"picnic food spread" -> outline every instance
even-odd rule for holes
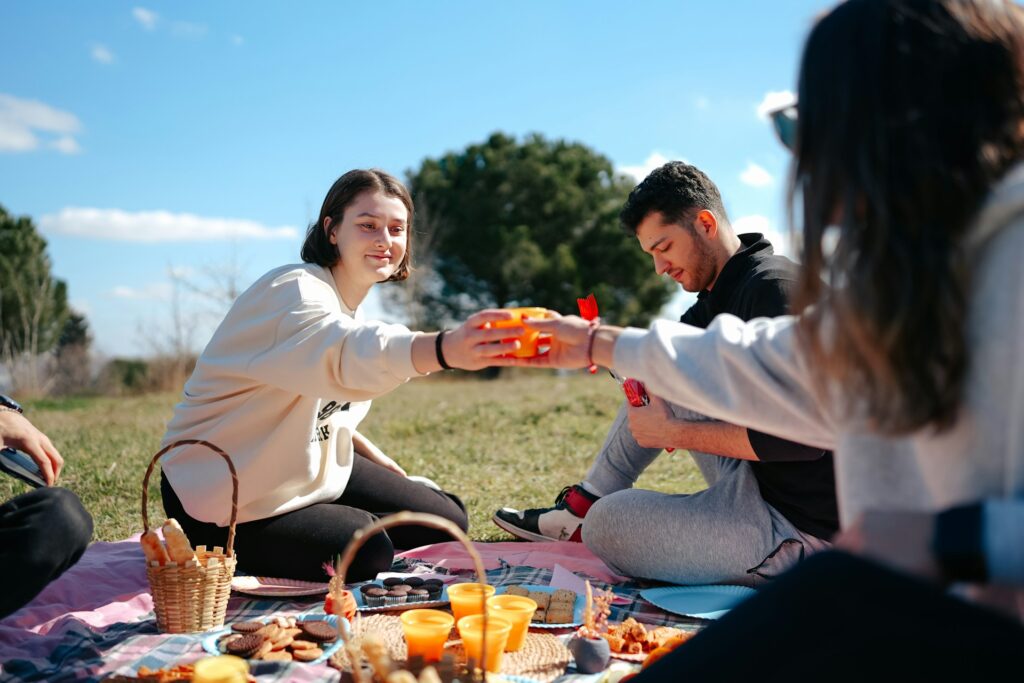
[[[333,643],[338,637],[337,628],[325,621],[316,620],[298,621],[293,617],[277,617],[269,622],[249,621],[238,622],[231,625],[231,632],[219,638],[217,646],[220,651],[246,659],[270,661],[289,661],[312,662],[324,654],[323,645]]]
[[[532,618],[532,623],[551,624],[568,624],[573,622],[574,610],[577,594],[569,589],[559,589],[551,593],[530,590],[521,586],[513,585],[504,590],[506,594],[527,597],[537,603],[537,608]]]
[[[649,631],[642,624],[631,617],[617,625],[609,625],[608,631],[600,635],[607,640],[612,651],[623,654],[637,654],[650,653],[657,649],[670,644],[677,645],[689,639],[694,634],[678,628],[668,627],[657,627]]]

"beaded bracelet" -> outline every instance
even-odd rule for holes
[[[587,345],[587,351],[586,358],[588,366],[588,370],[591,374],[595,374],[598,369],[596,365],[593,361],[592,355],[595,336],[597,331],[601,324],[600,318],[595,317],[589,321],[589,329]]]

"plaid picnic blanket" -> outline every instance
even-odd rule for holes
[[[72,618],[61,633],[59,643],[45,656],[10,657],[0,665],[0,681],[50,681],[57,683],[76,681],[98,681],[111,674],[133,675],[140,666],[159,668],[190,662],[207,655],[202,648],[203,634],[169,635],[157,633],[154,613],[140,611],[134,619],[97,628]],[[611,618],[616,621],[632,616],[649,624],[693,626],[703,622],[669,614],[640,599],[638,593],[646,586],[633,582],[609,584],[593,581],[595,588],[609,588],[629,603],[613,606]],[[235,596],[229,601],[227,621],[231,622],[271,615],[296,616],[307,614],[323,614],[321,597],[289,600],[265,600]],[[265,662],[253,662],[252,671],[259,681],[338,681],[339,674],[325,665]],[[492,585],[529,584],[547,585],[551,581],[552,569],[515,566],[502,561],[499,567],[487,572],[487,579]],[[420,561],[398,559],[391,570],[396,572],[425,571],[449,572]],[[580,683],[597,679],[593,676],[583,676],[570,669],[558,683]]]

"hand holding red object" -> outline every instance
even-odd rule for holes
[[[585,298],[577,298],[577,303],[580,315],[584,320],[591,321],[596,325],[599,325],[599,313],[596,298],[592,292]],[[596,365],[592,364],[587,368],[591,374],[595,374],[598,369]],[[591,332],[593,335],[593,328]]]

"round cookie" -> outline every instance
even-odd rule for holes
[[[236,633],[243,633],[241,634],[253,633],[263,628],[266,624],[261,622],[253,621],[245,621],[241,622],[238,622],[231,624],[231,630]]]
[[[225,647],[226,653],[245,658],[250,657],[260,651],[265,641],[264,637],[255,633],[242,635],[242,636],[227,643]]]
[[[313,648],[301,649],[292,649],[292,656],[296,661],[311,662],[317,659],[323,655],[323,650],[317,647],[311,647]]]
[[[316,642],[331,642],[337,639],[338,634],[336,628],[324,621],[303,621],[298,624],[302,630],[304,638]]]

